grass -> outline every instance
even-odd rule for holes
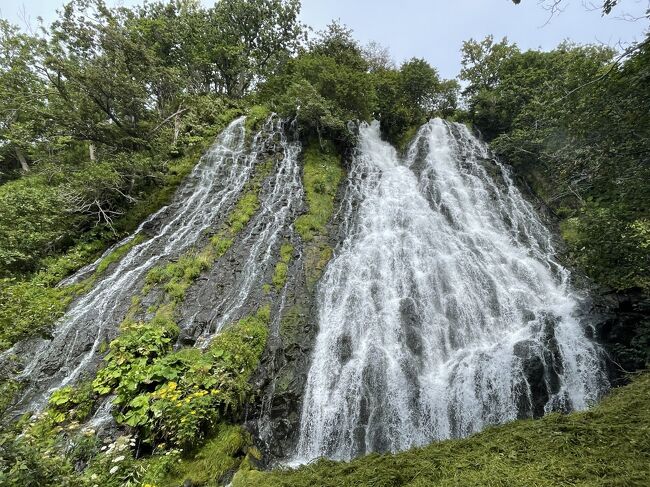
[[[131,248],[144,240],[144,236],[139,235],[128,243],[117,248],[102,260],[93,274],[78,283],[66,286],[56,287],[57,283],[81,266],[92,253],[97,250],[97,245],[79,245],[62,256],[48,260],[46,266],[28,280],[20,281],[5,279],[0,282],[0,350],[8,348],[19,340],[47,333],[54,322],[62,316],[73,299],[89,290],[95,282],[110,266],[121,259]]]
[[[591,486],[628,487],[649,485],[650,473],[650,372],[639,376],[629,385],[615,390],[592,410],[566,415],[552,414],[538,420],[522,420],[488,429],[467,439],[445,441],[393,455],[372,454],[346,463],[321,460],[296,470],[279,470],[271,472],[243,471],[236,475],[232,487],[371,486],[375,487],[476,486],[549,486]]]
[[[322,274],[333,254],[333,248],[326,243],[321,241],[307,247],[305,251],[305,257],[306,277],[308,288],[312,289]]]

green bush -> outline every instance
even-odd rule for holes
[[[268,306],[260,309],[256,315],[241,320],[217,335],[205,353],[193,348],[171,352],[177,331],[175,324],[162,319],[146,324],[129,324],[111,344],[105,367],[100,370],[93,384],[94,390],[100,394],[116,393],[114,404],[118,405],[117,421],[137,429],[141,438],[149,442],[162,442],[188,449],[194,447],[224,419],[236,416],[251,392],[248,381],[255,370],[266,344],[270,311]]]
[[[57,188],[49,186],[44,177],[30,176],[0,185],[0,277],[9,275],[16,272],[28,272],[35,269],[40,259],[59,247],[64,246],[65,241],[74,231],[75,219],[66,215],[63,199]]]

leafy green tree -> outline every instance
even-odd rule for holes
[[[300,0],[221,0],[208,13],[210,28],[211,44],[206,45],[210,61],[215,65],[217,77],[214,81],[217,89],[232,97],[242,97],[256,84],[278,70],[297,49],[304,34],[304,29],[298,18],[300,7]]]
[[[109,145],[135,147],[145,144],[145,125],[150,117],[148,112],[149,96],[147,88],[153,61],[151,53],[127,27],[127,23],[133,16],[132,12],[125,8],[110,9],[100,0],[74,0],[64,6],[60,18],[53,23],[48,33],[52,39],[47,44],[45,63],[48,79],[58,93],[56,108],[67,127],[75,137]]]
[[[515,54],[520,52],[518,48],[515,44],[509,44],[507,38],[495,43],[493,36],[489,35],[481,41],[477,41],[473,39],[464,42],[460,53],[462,53],[460,79],[466,81],[468,84],[463,93],[467,97],[475,96],[481,89],[491,89],[496,86],[500,78],[500,70],[504,62]]]
[[[450,114],[456,107],[458,84],[453,80],[442,81],[435,69],[422,59],[413,58],[402,65],[400,71],[400,88],[408,104],[412,106],[416,113],[416,118],[429,117],[434,114]]]
[[[19,32],[17,28],[0,18],[0,154],[1,160],[0,171],[11,170],[17,161],[24,172],[28,172],[30,168],[28,160],[33,158],[32,150],[44,131],[48,121],[47,108],[45,104],[47,88],[43,80],[35,70],[38,41],[33,37]]]

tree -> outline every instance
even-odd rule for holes
[[[372,72],[392,70],[396,68],[395,63],[391,56],[389,49],[374,41],[370,41],[362,50],[363,56],[368,65],[368,70]]]
[[[462,66],[459,78],[469,83],[463,92],[466,97],[471,97],[477,94],[481,89],[493,89],[499,81],[500,75],[499,71],[505,61],[520,51],[515,44],[510,44],[505,36],[500,42],[495,43],[492,34],[486,37],[481,41],[477,41],[473,39],[464,42],[461,51],[462,55],[461,66]]]
[[[208,14],[213,45],[208,51],[209,59],[216,67],[218,77],[215,81],[215,85],[229,96],[240,97],[247,93],[249,89],[279,69],[297,49],[304,34],[304,29],[298,18],[300,7],[300,0],[221,0]]]
[[[145,125],[150,116],[148,109],[151,102],[148,86],[152,78],[153,59],[148,47],[141,42],[137,34],[129,31],[127,24],[133,17],[133,12],[123,8],[110,10],[101,0],[74,0],[65,5],[59,19],[53,23],[49,31],[51,40],[47,45],[45,64],[47,77],[58,93],[56,106],[70,131],[79,139],[110,145],[129,147],[145,145]]]
[[[452,80],[442,81],[435,69],[422,59],[413,58],[402,65],[400,71],[400,87],[408,105],[415,111],[416,119],[429,117],[435,114],[447,115],[455,109],[458,89],[458,83]]]
[[[11,168],[13,161],[17,161],[24,172],[30,171],[28,159],[35,142],[43,132],[47,120],[45,99],[47,89],[43,81],[34,69],[39,42],[33,37],[19,32],[17,28],[0,18],[0,152],[5,170]]]

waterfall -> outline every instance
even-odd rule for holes
[[[489,157],[488,149],[463,126],[435,119],[421,127],[404,158],[380,138],[379,123],[362,124],[342,209],[346,236],[320,282],[317,299],[319,327],[304,395],[299,441],[293,463],[304,463],[322,456],[344,460],[372,451],[399,451],[441,439],[466,436],[489,425],[561,410],[583,409],[599,398],[607,384],[599,348],[589,339],[575,314],[580,298],[570,287],[567,272],[555,259],[549,231],[515,187],[506,167]]]
[[[155,265],[178,256],[200,241],[205,230],[219,221],[236,202],[258,161],[258,154],[265,146],[268,135],[261,132],[254,137],[248,151],[245,134],[245,117],[235,120],[224,130],[210,150],[204,155],[177,192],[172,203],[148,219],[148,223],[157,229],[154,236],[130,249],[117,265],[108,271],[87,294],[74,302],[56,326],[51,339],[19,344],[4,354],[9,355],[29,356],[28,360],[18,378],[28,380],[27,389],[18,408],[36,409],[41,408],[52,391],[75,381],[96,366],[101,356],[101,345],[115,336],[118,324],[122,321],[132,297],[139,293],[146,273]],[[92,265],[79,271],[79,275],[66,281],[73,282],[93,269]]]
[[[285,127],[286,121],[274,116],[270,118],[264,129],[265,133],[273,134],[266,152],[278,156],[273,177],[269,181],[260,202],[260,209],[253,217],[240,243],[246,250],[241,271],[233,276],[225,291],[214,297],[214,304],[209,307],[208,326],[202,331],[196,346],[206,347],[215,334],[228,324],[243,316],[242,310],[250,309],[250,304],[259,305],[259,299],[255,292],[260,290],[265,278],[273,270],[283,237],[291,238],[293,232],[292,223],[301,207],[304,195],[299,162],[301,147],[299,141],[287,139]],[[201,308],[202,302],[197,302],[196,307]],[[277,316],[282,313],[278,309]]]

